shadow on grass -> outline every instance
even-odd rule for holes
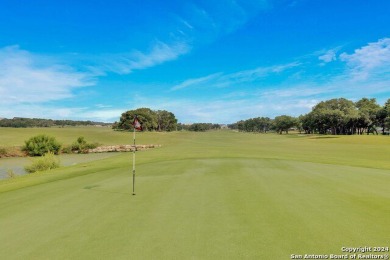
[[[90,186],[86,186],[82,189],[84,189],[92,191],[102,192],[107,193],[119,194],[132,195],[132,192],[125,192],[111,191],[107,190],[97,189],[95,189],[101,185],[88,185]]]
[[[337,138],[341,138],[337,136],[318,136],[316,137],[312,137],[308,139],[326,139]]]

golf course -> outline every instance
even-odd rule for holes
[[[160,148],[136,152],[136,195],[132,195],[132,152],[126,152],[41,172],[0,180],[0,259],[289,259],[307,254],[343,256],[342,247],[390,247],[390,137],[378,135],[358,135],[344,136],[288,134],[256,134],[225,130],[203,132],[178,131],[170,132],[137,132],[137,144],[160,144]],[[0,144],[4,146],[21,146],[25,140],[34,135],[43,133],[53,136],[63,144],[69,144],[79,136],[103,145],[132,144],[132,132],[93,127],[43,128],[22,129],[0,128]],[[389,252],[376,252],[383,256]],[[0,159],[0,164],[8,159]]]

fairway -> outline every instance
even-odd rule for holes
[[[261,134],[250,134],[227,131],[216,131],[203,133],[180,132],[166,133],[140,133],[137,137],[140,143],[162,143],[162,148],[137,152],[136,196],[132,196],[131,153],[124,153],[113,157],[13,179],[0,181],[0,253],[7,259],[290,259],[291,254],[343,254],[341,247],[390,246],[390,159],[390,138],[382,136],[342,136],[335,138],[312,136]],[[131,133],[120,133],[121,138],[130,137]],[[115,136],[105,138],[115,140]]]

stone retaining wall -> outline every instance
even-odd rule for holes
[[[88,153],[94,153],[113,152],[125,152],[134,151],[134,145],[113,145],[111,146],[101,146],[94,149],[90,149],[89,148]],[[162,146],[160,145],[151,144],[149,145],[136,145],[135,147],[136,151],[142,150],[146,150],[152,148],[157,148]]]

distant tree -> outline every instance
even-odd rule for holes
[[[147,131],[171,131],[176,130],[177,123],[177,119],[176,119],[174,114],[170,112],[163,110],[154,111],[149,108],[138,108],[138,109],[126,111],[121,116],[119,122],[118,122],[112,126],[116,129],[129,130],[133,130],[133,125],[134,117],[136,114],[142,125],[143,129]]]
[[[177,124],[177,129],[178,131],[187,130],[189,129],[189,125],[184,124],[180,123]]]
[[[281,133],[295,126],[298,130],[308,134],[318,133],[321,134],[332,134],[336,135],[347,134],[377,133],[376,127],[381,126],[383,135],[386,129],[390,129],[390,99],[387,100],[383,107],[378,104],[375,98],[363,98],[356,102],[343,98],[336,98],[320,102],[312,108],[310,112],[295,118],[284,115],[275,117],[274,120],[262,117],[241,120],[233,124],[227,125],[231,129],[238,129],[239,131],[254,132],[266,132],[271,126],[276,132]]]
[[[271,127],[272,121],[270,118],[266,117],[256,117],[258,118],[253,118],[245,120],[241,120],[233,124],[229,124],[228,127],[230,129],[236,129],[240,131],[253,132],[259,132],[266,133]]]
[[[155,112],[157,115],[158,131],[172,131],[176,130],[177,126],[177,119],[176,119],[174,114],[170,112],[163,110],[159,110]]]
[[[246,131],[245,125],[245,121],[243,120],[241,120],[237,122],[237,127],[239,131]]]
[[[221,129],[221,126],[219,124],[205,123],[194,123],[189,126],[188,129],[190,131],[202,132],[210,130],[216,130]]]
[[[107,123],[100,122],[84,121],[62,120],[43,119],[35,118],[27,118],[15,117],[11,119],[4,119],[0,120],[0,127],[13,127],[17,128],[38,127],[45,127],[62,126],[66,126],[89,125],[110,125]]]
[[[385,129],[390,130],[390,98],[389,98],[381,109],[379,110],[377,115],[379,120],[382,127],[382,134],[385,134]],[[378,115],[379,114],[381,115]]]
[[[358,112],[353,102],[349,100],[342,98],[338,99],[333,99],[321,102],[315,106],[309,114],[311,121],[313,127],[321,134],[325,134],[329,132],[333,134],[353,134],[358,116]]]
[[[362,133],[366,132],[368,134],[372,131],[377,133],[376,130],[375,126],[380,124],[380,119],[377,117],[379,112],[381,108],[379,104],[378,105],[375,98],[370,99],[366,98],[362,98],[362,99],[356,102],[355,104],[358,109],[359,113],[357,124],[358,129],[358,133],[362,134]]]
[[[289,129],[297,125],[297,119],[293,117],[286,115],[276,116],[273,122],[273,126],[276,132],[278,132],[280,135],[284,131],[288,134]]]
[[[111,125],[112,129],[118,129],[118,122],[116,121]]]
[[[230,129],[234,130],[238,130],[238,123],[237,122],[235,123],[229,124],[226,126]]]

